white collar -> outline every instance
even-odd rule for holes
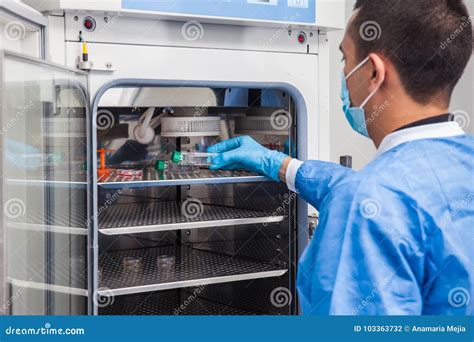
[[[391,133],[384,138],[377,151],[377,156],[378,156],[397,146],[406,142],[425,139],[443,138],[464,135],[465,133],[456,121],[446,122],[433,124],[429,124],[405,129]]]

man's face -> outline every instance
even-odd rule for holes
[[[369,95],[368,89],[371,76],[370,73],[370,69],[368,66],[370,62],[368,62],[355,72],[347,81],[347,83],[351,98],[352,106],[360,106]],[[356,68],[363,59],[361,60],[357,58],[357,48],[352,37],[352,31],[356,29],[351,25],[354,17],[358,14],[356,10],[348,24],[340,49],[343,55],[342,60],[344,64],[344,75],[346,76]]]

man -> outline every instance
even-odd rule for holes
[[[300,261],[298,271],[298,289],[304,314],[412,315],[451,314],[474,315],[474,138],[465,134],[448,110],[451,95],[470,58],[472,27],[467,10],[462,0],[358,0],[341,46],[345,64],[342,86],[342,97],[346,118],[356,131],[372,139],[378,150],[377,157],[359,173],[338,165],[316,161],[302,162],[275,151],[267,150],[249,137],[240,137],[212,146],[208,152],[218,153],[212,160],[212,169],[243,167],[286,182],[288,187],[320,211],[320,222],[314,237]],[[379,30],[376,39],[366,39],[363,27],[369,23]]]

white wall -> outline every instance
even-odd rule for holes
[[[468,134],[474,134],[474,59],[474,55],[473,55],[463,76],[456,88],[451,102],[450,111],[460,115],[457,120],[460,124],[465,124],[463,128]],[[470,12],[470,16],[474,19],[474,0],[468,0],[466,2]]]
[[[353,158],[353,169],[360,169],[374,158],[376,150],[371,140],[364,137],[353,131],[345,118],[342,108],[342,104],[340,98],[342,65],[341,58],[342,56],[339,50],[339,46],[345,32],[339,31],[327,33],[329,36],[331,61],[330,64],[331,78],[330,87],[331,91],[330,106],[331,110],[330,123],[330,153],[332,162],[339,163],[339,157],[343,155],[351,155]],[[346,0],[346,19],[350,18],[355,1],[351,0]]]
[[[342,70],[341,55],[339,51],[339,46],[343,37],[343,32],[328,32],[330,46],[331,62],[330,66],[331,76],[330,88],[331,92],[330,106],[331,110],[330,125],[330,149],[331,161],[338,163],[340,155],[352,155],[354,169],[360,169],[374,158],[376,150],[371,140],[365,138],[354,132],[350,127],[345,118],[341,108],[340,93],[340,77]],[[474,88],[474,57],[470,62],[468,67],[462,79],[456,88],[453,97],[451,105],[451,111],[456,111],[459,115],[458,122],[466,122],[465,130],[470,134],[474,134],[474,110],[473,106]],[[353,0],[346,0],[346,19],[350,18],[355,1]],[[468,0],[471,15],[474,15],[474,0]]]

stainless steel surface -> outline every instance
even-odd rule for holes
[[[224,304],[197,296],[195,292],[185,291],[171,290],[167,291],[149,294],[119,297],[115,298],[114,303],[99,310],[101,315],[254,315],[254,312],[241,309],[232,305]],[[188,299],[189,305],[182,304]]]
[[[178,203],[169,201],[170,202],[150,202],[127,204],[119,204],[111,205],[99,218],[99,229],[102,234],[111,235],[127,234],[160,231],[229,226],[233,225],[256,224],[278,222],[283,220],[285,216],[279,215],[280,216],[272,215],[272,211],[259,211],[204,204],[197,202],[197,212],[193,213],[187,213],[186,208],[180,207]]]
[[[101,254],[98,266],[102,269],[102,280],[100,284],[98,293],[105,296],[130,294],[212,284],[252,279],[257,279],[280,276],[286,273],[287,269],[278,268],[265,263],[246,260],[198,250],[183,246],[177,247],[164,247],[119,251]],[[158,255],[176,255],[176,265],[174,270],[158,272],[156,265],[156,259]],[[124,272],[122,266],[122,258],[131,256],[141,257],[143,262],[141,272]]]
[[[275,264],[286,262],[286,267],[288,264],[288,249],[289,241],[287,235],[279,238],[262,237],[258,238],[257,237],[246,240],[231,240],[207,242],[193,244],[193,247],[197,249],[234,257],[250,258],[253,260]]]
[[[213,314],[215,305],[235,308],[222,314],[254,313],[285,314],[294,312],[290,309],[272,310],[268,291],[278,287],[292,288],[291,279],[294,265],[291,261],[289,244],[295,241],[289,237],[294,229],[294,222],[289,219],[291,198],[285,186],[253,173],[241,171],[223,171],[213,172],[206,169],[186,169],[158,172],[150,164],[156,159],[161,160],[173,151],[196,152],[203,151],[220,140],[212,137],[189,137],[177,138],[163,137],[162,130],[157,128],[155,141],[144,148],[129,143],[132,137],[112,127],[109,131],[97,131],[91,148],[104,147],[117,151],[109,156],[109,168],[142,168],[143,176],[130,179],[114,175],[98,179],[94,171],[95,192],[94,197],[95,211],[99,211],[94,232],[100,232],[94,259],[99,258],[100,282],[95,289],[100,296],[113,297],[116,303],[110,307],[100,308],[98,314],[173,314],[173,306],[179,306],[193,287],[206,287],[206,294],[215,292],[223,285],[244,283],[248,285],[248,298],[259,299],[267,306],[260,310],[257,303],[251,309],[243,308],[231,298],[226,304],[208,295],[198,311],[188,311],[197,314]],[[235,115],[230,115],[225,108],[222,87],[213,90],[219,94],[217,106],[208,108],[221,119],[224,140],[234,135]],[[119,108],[114,110],[115,122],[133,129],[139,115],[134,115],[135,108]],[[259,143],[273,149],[283,149],[282,136],[266,135],[255,137]],[[142,269],[138,272],[123,271],[122,259],[129,256],[142,257]],[[187,218],[181,211],[181,204],[188,198],[197,199],[202,205],[201,213],[192,212]],[[161,271],[157,266],[157,255],[176,255],[176,267]],[[171,291],[178,293],[179,302],[161,298],[148,304],[146,299]],[[240,116],[249,115],[253,108],[262,108],[257,100],[253,106],[240,108],[236,113]],[[94,102],[94,113],[104,92],[102,89]],[[180,98],[173,110],[179,112],[184,99]],[[239,287],[226,288],[225,295],[237,291]],[[264,283],[258,286],[252,286],[253,282]],[[289,98],[282,95],[282,103]]]
[[[283,136],[288,136],[289,134],[288,129],[278,129],[276,118],[273,116],[268,115],[268,116],[254,116],[237,117],[235,121],[235,133],[241,135],[260,135]],[[288,113],[287,116],[283,116],[283,120],[288,119],[289,113],[283,110],[278,110],[273,113],[282,114]]]
[[[190,117],[163,117],[161,120],[161,136],[166,137],[195,137],[216,136],[220,136],[221,132],[220,125],[220,117],[213,117],[207,116],[207,110],[208,106],[196,109],[196,114]]]
[[[230,306],[236,307],[246,311],[262,315],[286,315],[291,314],[291,306],[296,299],[288,296],[286,297],[284,288],[288,288],[288,273],[279,278],[273,278],[236,282],[189,289],[184,289],[194,293],[199,291],[199,297]],[[285,295],[286,302],[275,305],[275,289],[279,289],[279,295]]]
[[[253,182],[264,182],[269,181],[266,177],[257,175],[253,173],[244,171],[212,171],[205,169],[201,169],[194,171],[172,172],[168,171],[162,172],[156,172],[153,167],[148,167],[143,170],[143,177],[124,178],[113,173],[109,176],[99,178],[98,185],[105,188],[120,188],[126,186],[129,188],[133,187],[170,186],[201,184],[219,184],[230,183]]]

